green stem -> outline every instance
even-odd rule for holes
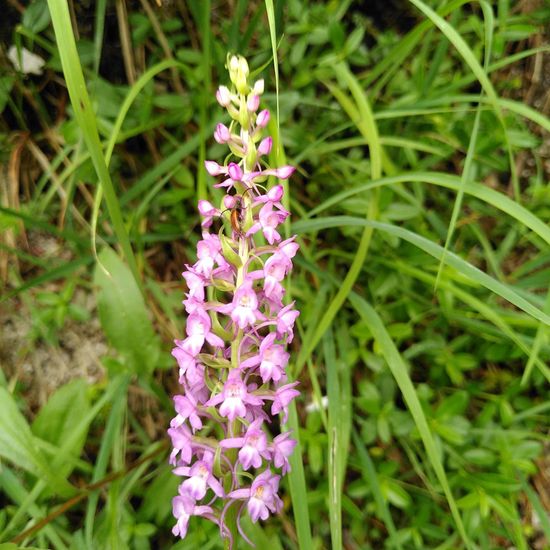
[[[237,520],[238,514],[238,503],[234,503],[229,508],[225,516],[225,524],[230,532],[232,537],[224,539],[224,550],[230,550],[236,548],[236,543],[238,536]],[[239,240],[239,256],[241,260],[241,264],[237,271],[236,283],[235,288],[238,289],[245,279],[247,272],[247,265],[249,257],[249,252],[248,239],[242,236]],[[231,359],[232,369],[239,368],[239,350],[243,335],[243,330],[239,329],[235,338],[231,344]],[[238,425],[238,420],[234,420],[229,423],[229,437],[235,437]],[[227,449],[227,458],[234,464],[237,459],[237,449]]]

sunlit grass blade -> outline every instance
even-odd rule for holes
[[[279,68],[277,52],[276,24],[273,0],[265,0],[266,12],[267,13],[273,61],[275,78],[276,98],[276,105],[277,133],[279,134],[280,113],[279,102]]]
[[[444,253],[439,265],[435,283],[436,289],[440,278],[444,263],[444,255],[450,247],[462,205],[464,194],[464,188],[466,184],[471,178],[472,166],[476,149],[482,110],[480,101],[477,109],[461,176],[460,187],[456,196],[447,232],[444,248]],[[486,71],[490,61],[492,42],[494,18],[491,8],[486,2],[481,2],[484,16],[485,37],[484,60],[484,68]]]
[[[383,152],[380,142],[378,129],[369,103],[357,80],[345,64],[341,63],[334,67],[335,74],[344,82],[351,92],[354,101],[336,86],[329,83],[325,83],[352,120],[356,124],[359,131],[368,143],[371,160],[371,171],[372,179],[379,179],[382,174]],[[307,358],[313,351],[332,322],[345,301],[355,282],[363,266],[371,243],[373,228],[366,225],[357,248],[357,251],[344,280],[315,329],[314,333],[310,340],[302,347],[296,363],[296,371],[300,372]],[[366,216],[367,221],[376,219],[378,215],[378,194],[375,190],[369,201]]]
[[[540,522],[540,526],[545,536],[547,541],[550,541],[550,519],[548,512],[545,508],[538,495],[536,491],[532,488],[528,482],[523,481],[522,485],[526,495],[534,510],[535,510]]]
[[[36,522],[44,517],[44,510],[36,503],[37,497],[39,492],[34,489],[30,492],[27,490],[19,476],[15,475],[10,468],[4,465],[0,470],[0,486],[2,493],[18,506],[17,514],[22,518],[25,514],[34,521]],[[53,526],[47,525],[44,529],[44,534],[55,547],[64,548],[61,536]],[[11,527],[18,524],[12,520],[9,525],[0,532],[0,540],[5,540],[5,536],[9,536]],[[0,542],[0,549],[4,546]],[[17,548],[14,544],[11,548]],[[43,489],[43,483],[41,489]]]
[[[95,18],[94,41],[94,64],[93,68],[95,73],[98,73],[101,59],[105,24],[105,19],[107,0],[98,0],[96,3]]]
[[[184,67],[184,65],[175,60],[167,59],[149,68],[131,87],[120,108],[109,138],[105,151],[105,164],[109,167],[114,148],[119,138],[123,123],[133,103],[145,86],[159,73],[169,68],[173,68],[177,66]],[[103,193],[103,186],[98,186],[95,194],[91,220],[91,229],[92,249],[97,262],[101,263],[98,257],[96,241],[97,227]]]
[[[515,163],[506,125],[499,102],[499,99],[494,88],[485,71],[478,61],[470,48],[457,31],[444,19],[428,6],[421,0],[408,0],[413,4],[429,18],[434,23],[453,45],[473,72],[487,95],[492,106],[502,126],[505,144],[508,154],[510,171],[516,200],[519,201],[520,197],[519,183],[516,171]]]
[[[292,501],[299,547],[301,550],[305,550],[313,547],[305,477],[302,456],[302,450],[299,435],[299,425],[296,406],[293,401],[289,407],[288,426],[297,442],[294,452],[290,458],[291,470],[288,475],[288,480]],[[268,18],[275,76],[277,105],[276,128],[273,128],[273,122],[269,122],[274,140],[272,155],[275,155],[277,163],[284,160],[284,151],[280,139],[279,120],[279,71],[277,53],[275,18],[273,0],[265,0],[266,11]],[[284,181],[285,195],[285,206],[288,207],[288,183]],[[285,229],[288,234],[289,223],[285,223]],[[290,298],[290,288],[288,294]]]
[[[465,529],[453,495],[431,431],[427,420],[410,377],[405,363],[376,311],[364,299],[352,292],[349,297],[352,304],[357,312],[366,323],[386,360],[387,364],[395,379],[403,397],[412,416],[425,447],[428,458],[445,494],[458,531],[467,548],[471,548],[470,541]]]
[[[445,260],[445,256],[450,246],[462,205],[465,185],[470,179],[472,164],[475,153],[481,115],[481,110],[478,106],[475,117],[474,123],[466,157],[461,177],[460,184],[455,200],[448,228],[444,246],[444,251],[439,264],[437,275],[435,282],[435,288],[437,288]]]
[[[105,476],[107,469],[108,461],[113,449],[115,439],[120,437],[126,403],[126,393],[130,377],[123,374],[121,383],[116,383],[116,390],[113,396],[113,405],[106,423],[98,455],[94,465],[94,470],[91,481],[93,483],[98,481]],[[89,548],[93,548],[93,532],[99,492],[95,492],[89,496],[87,505],[84,528],[86,542]]]
[[[329,327],[323,338],[323,346],[325,366],[327,381],[328,413],[328,454],[329,516],[332,546],[333,550],[342,550],[342,484],[343,480],[340,462],[342,445],[340,438],[342,434],[340,423],[341,419],[341,390],[338,372],[339,366],[335,352],[332,332]]]
[[[330,227],[361,226],[369,225],[377,229],[408,241],[436,259],[440,260],[443,254],[443,247],[417,234],[403,228],[389,224],[361,219],[348,216],[336,216],[318,219],[299,221],[293,225],[295,231],[301,233],[325,229]],[[510,287],[498,281],[456,255],[449,252],[444,261],[473,282],[485,287],[543,323],[550,325],[550,316],[529,302]]]
[[[92,159],[100,184],[103,189],[114,230],[138,286],[142,288],[141,282],[137,265],[124,223],[118,198],[113,185],[105,160],[99,138],[95,116],[88,94],[77,50],[67,3],[57,0],[47,0],[51,15],[64,74],[76,119],[80,127]]]
[[[497,310],[476,297],[444,279],[440,279],[438,287],[449,291],[465,303],[480,313],[497,327],[513,342],[527,355],[532,363],[531,369],[536,365],[550,383],[550,368],[545,365],[538,357],[538,352],[540,348],[535,351],[536,341],[532,349],[522,339],[508,324]],[[418,269],[403,262],[397,262],[392,266],[400,271],[399,272],[408,274],[431,285],[435,284],[435,277],[428,272]],[[544,330],[544,325],[539,324],[539,331]]]
[[[427,183],[459,191],[461,184],[460,177],[440,172],[408,172],[408,173],[372,181],[363,184],[359,184],[349,189],[336,194],[308,212],[309,216],[313,216],[355,195],[366,191],[375,187],[395,184],[412,182]],[[464,192],[481,200],[509,215],[533,231],[550,245],[550,227],[534,214],[503,194],[477,182],[471,182],[464,185]]]
[[[313,547],[311,532],[310,518],[308,501],[303,460],[302,458],[303,454],[299,434],[300,427],[295,403],[293,400],[288,407],[289,415],[286,427],[292,431],[292,436],[297,442],[294,451],[289,459],[291,470],[288,474],[288,479],[299,546],[300,550],[307,550]]]
[[[210,25],[211,9],[211,4],[210,0],[204,0],[198,4],[198,25],[200,32],[202,47],[201,63],[202,73],[202,79],[204,84],[205,92],[199,96],[199,117],[200,139],[198,164],[197,181],[197,199],[207,199],[207,178],[205,170],[203,169],[206,156],[206,149],[208,113],[208,107],[210,103],[210,95],[212,86],[211,81],[211,29]]]
[[[540,369],[539,362],[540,364],[539,355],[543,344],[547,338],[548,328],[541,324],[538,328],[535,338],[521,381],[521,385],[524,386],[528,383],[533,369],[537,365]],[[544,312],[550,315],[550,288],[547,292],[546,300],[544,308]],[[547,378],[550,382],[550,378],[547,374]]]

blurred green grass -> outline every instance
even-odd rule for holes
[[[210,196],[212,179],[201,169],[204,158],[219,158],[221,150],[210,134],[221,113],[212,94],[225,77],[226,51],[242,53],[267,81],[266,106],[279,115],[270,128],[275,138],[274,152],[299,168],[289,185],[292,226],[302,247],[290,289],[302,312],[293,349],[292,375],[300,380],[303,396],[289,417],[301,444],[286,482],[284,514],[261,525],[243,525],[252,540],[265,548],[520,548],[544,548],[550,543],[549,494],[541,480],[547,474],[550,292],[550,199],[547,156],[550,125],[543,76],[550,69],[549,8],[540,3],[530,11],[507,1],[387,2],[267,2],[99,1],[86,3],[34,0],[27,4],[9,1],[1,27],[2,53],[0,64],[0,158],[4,165],[0,211],[1,340],[0,413],[0,541],[41,548],[222,548],[215,527],[193,519],[187,540],[178,542],[171,537],[171,500],[177,484],[168,467],[166,435],[178,379],[169,352],[171,339],[183,333],[181,269],[192,260],[199,233],[196,199]],[[66,331],[95,326],[100,339],[110,346],[107,354],[98,351],[99,374],[83,373],[67,349]],[[42,75],[24,75],[4,56],[11,45],[27,49],[47,60]],[[48,370],[41,370],[38,352],[47,358]],[[60,371],[56,382],[43,373]]]

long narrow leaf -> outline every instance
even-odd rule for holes
[[[443,247],[417,234],[403,228],[384,223],[365,220],[348,216],[337,216],[311,220],[306,220],[295,223],[293,227],[296,232],[301,233],[334,227],[370,225],[375,228],[406,240],[421,249],[428,254],[439,260],[443,255]],[[498,281],[456,255],[450,252],[446,255],[445,262],[454,268],[473,282],[485,287],[508,301],[543,323],[550,325],[550,316],[529,302],[510,287]]]
[[[472,548],[467,535],[443,466],[429,425],[409,375],[407,367],[376,311],[368,303],[355,293],[350,293],[350,301],[361,317],[367,324],[373,336],[386,360],[387,364],[397,383],[422,439],[431,465],[447,498],[450,509],[461,537],[467,547]]]
[[[69,94],[76,118],[82,132],[100,183],[103,189],[114,230],[138,286],[142,290],[138,268],[126,229],[124,224],[119,202],[103,154],[99,137],[95,115],[88,94],[77,50],[69,12],[68,4],[62,0],[48,0],[48,5],[50,10],[60,56]]]

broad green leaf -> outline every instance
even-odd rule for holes
[[[78,428],[82,418],[90,411],[90,404],[87,391],[88,383],[82,379],[76,379],[59,388],[49,399],[33,421],[32,428],[35,435],[48,442],[59,447],[73,435]],[[87,425],[85,430],[80,430],[80,437],[73,442],[73,447],[65,451],[75,457],[79,456],[86,440],[87,430]],[[64,478],[68,475],[72,468],[71,462],[65,462],[61,467]]]
[[[39,449],[40,445],[33,435],[26,420],[19,410],[11,394],[4,388],[0,386],[0,456],[8,461],[40,478],[44,479],[60,493],[66,494],[71,490],[71,486],[60,476],[58,472],[53,470],[51,465]]]
[[[142,295],[129,269],[119,257],[110,248],[105,248],[99,255],[100,264],[96,266],[94,281],[98,287],[98,304],[101,323],[110,344],[123,356],[130,371],[141,375],[150,373],[156,364],[160,353],[159,341],[155,333]]]

